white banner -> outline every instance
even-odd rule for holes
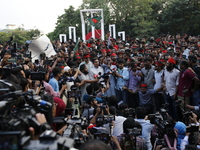
[[[56,53],[54,49],[52,44],[51,43],[49,38],[45,35],[42,36],[35,40],[31,40],[33,41],[29,44],[29,46],[28,50],[31,51],[32,62],[33,62],[37,59],[41,60],[40,59],[40,55],[41,53],[45,53],[47,57],[50,57],[51,55],[55,55]]]

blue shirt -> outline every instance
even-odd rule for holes
[[[151,97],[152,99],[152,94],[155,94],[156,92],[156,90],[152,89],[148,89],[144,94],[140,91],[138,92],[139,94],[140,104],[138,105],[143,106],[145,106],[147,104],[151,104],[152,102]]]
[[[149,120],[141,119],[135,119],[135,121],[139,122],[141,124],[142,128],[142,135],[140,137],[144,138],[146,142],[146,144],[148,148],[148,150],[151,150],[152,149],[152,145],[150,140],[151,136],[151,130],[153,129],[154,125],[150,123],[150,121]]]
[[[117,77],[117,82],[115,88],[118,90],[122,90],[122,86],[123,88],[125,84],[126,85],[127,80],[129,80],[129,73],[128,69],[124,67],[124,68],[120,70],[119,68],[118,70],[118,74],[122,76],[123,77]]]
[[[54,77],[50,79],[49,84],[51,85],[55,92],[59,92],[59,87],[58,82]]]

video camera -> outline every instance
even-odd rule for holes
[[[124,109],[124,117],[127,117],[125,118],[130,117],[135,117],[135,108],[128,108]]]
[[[88,124],[87,119],[85,118],[74,118],[68,119],[66,118],[65,120],[68,126],[65,130],[63,134],[63,137],[66,137],[74,139],[75,143],[75,147],[79,148],[81,144],[85,143],[88,139],[89,137],[87,135],[83,134],[82,130],[87,128]]]
[[[113,115],[104,115],[102,116],[97,118],[96,120],[96,124],[101,124],[101,125],[105,124],[110,123],[115,120],[115,116]]]
[[[167,130],[171,129],[172,131],[173,129],[174,128],[172,124],[168,122],[167,117],[167,111],[165,109],[161,108],[159,112],[159,113],[154,114],[150,114],[148,115],[148,119],[149,119],[151,124],[155,124],[158,128],[159,133],[160,133],[159,135],[161,136],[165,134]]]
[[[15,92],[11,92],[0,96],[1,101],[0,102],[0,120],[1,118],[0,127],[0,148],[4,150],[5,149],[11,149],[15,147],[15,149],[24,149],[28,150],[35,149],[68,149],[72,147],[74,143],[72,139],[64,138],[59,136],[53,131],[51,129],[50,125],[46,124],[40,125],[35,116],[37,112],[42,113],[46,113],[51,114],[52,108],[52,103],[42,100],[40,96],[34,95],[32,91],[25,92],[17,91]],[[33,127],[36,135],[42,133],[39,138],[39,142],[38,140],[31,141],[28,131],[30,127]]]

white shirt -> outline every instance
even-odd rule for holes
[[[90,85],[90,83],[86,83],[80,87],[81,93],[82,97],[81,95],[81,101],[83,105],[83,97],[86,93],[87,94],[86,88],[88,88],[86,87]],[[78,77],[80,81],[85,80],[90,80],[89,74],[86,74],[86,75],[82,73],[82,74],[78,76]]]
[[[89,72],[91,71],[89,70],[93,67],[93,63],[90,61],[87,63],[84,61],[80,63],[79,68],[80,70],[80,66],[83,64],[85,64]]]
[[[156,82],[154,86],[155,91],[156,90],[160,88],[161,87],[163,72],[165,71],[161,70],[160,72],[155,71],[154,74],[155,82]]]
[[[135,121],[139,122],[141,124],[142,128],[142,135],[140,137],[144,138],[146,142],[146,144],[148,148],[148,150],[151,150],[152,149],[152,145],[150,140],[151,136],[151,130],[153,129],[154,125],[150,123],[150,121],[149,120],[141,119],[135,119]]]
[[[175,68],[170,72],[165,69],[164,73],[164,77],[166,88],[166,94],[169,94],[171,96],[175,94],[176,92],[176,87],[179,83],[179,81],[180,71],[177,69]]]
[[[102,76],[104,73],[104,71],[102,67],[100,66],[97,67],[99,68],[93,67],[92,67],[89,73],[90,79],[92,80],[96,79],[94,77],[94,75],[99,75],[99,73],[100,71]]]
[[[123,122],[127,119],[125,117],[121,116],[115,116],[114,126],[113,130],[113,134],[114,136],[118,136],[123,133]]]

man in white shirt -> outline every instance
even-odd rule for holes
[[[116,108],[113,106],[112,105],[109,109],[111,115],[114,115],[115,117],[114,125],[113,130],[113,135],[117,137],[118,136],[120,136],[123,132],[123,122],[128,118],[126,118],[122,116],[116,116]]]
[[[102,76],[104,73],[104,71],[102,67],[100,65],[99,67],[99,62],[98,58],[94,58],[92,61],[94,66],[93,66],[89,72],[90,79],[93,80],[97,78],[98,76]]]
[[[154,78],[155,82],[154,86],[154,90],[156,90],[160,88],[161,88],[161,84],[163,83],[164,73],[164,69],[163,71],[164,64],[160,61],[159,61],[155,63],[155,67]],[[159,110],[164,102],[162,92],[163,91],[155,93],[153,99],[154,97],[154,101],[156,105],[156,111],[160,111]]]
[[[84,61],[80,63],[79,68],[80,70],[80,66],[83,64],[85,64],[86,65],[89,72],[90,72],[90,70],[93,66],[93,64],[90,60],[90,55],[87,53],[83,55],[83,59]]]
[[[175,106],[175,100],[177,96],[177,90],[179,82],[180,71],[179,70],[175,68],[176,61],[171,57],[167,62],[165,71],[164,72],[164,76],[165,86],[164,91],[165,89],[165,94],[164,99],[165,97],[165,102],[169,104],[168,107],[168,112],[170,116],[174,119],[176,119],[177,115],[176,117],[177,112]]]

